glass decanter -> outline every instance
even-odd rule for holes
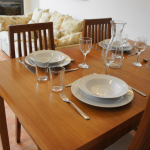
[[[122,21],[112,20],[111,23],[111,38],[107,47],[107,49],[116,49],[116,58],[114,62],[110,64],[110,66],[108,67],[113,68],[120,68],[122,63],[123,57],[123,46],[122,35],[123,29],[126,24],[126,22]]]

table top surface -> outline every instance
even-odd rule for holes
[[[96,150],[96,145],[101,144],[101,148],[108,146],[113,141],[113,137],[120,137],[137,126],[139,122],[146,105],[148,97],[144,97],[135,92],[132,102],[124,106],[116,108],[103,108],[91,106],[80,101],[72,95],[70,88],[64,87],[64,92],[71,101],[75,103],[78,107],[90,117],[90,120],[85,120],[70,104],[63,102],[60,98],[58,93],[51,92],[50,85],[50,80],[43,82],[37,82],[36,78],[36,74],[33,74],[24,67],[18,60],[20,59],[24,60],[24,58],[17,58],[0,62],[0,93],[1,95],[12,109],[16,115],[34,139],[40,148],[45,150],[50,149],[64,150],[79,149],[89,149],[95,147]],[[141,67],[136,67],[132,65],[132,62],[136,61],[136,55],[130,57],[126,57],[131,53],[136,51],[124,52],[124,59],[121,68],[117,69],[113,69],[109,68],[108,73],[125,81],[129,85],[139,90],[148,95],[149,95],[150,83],[150,70],[146,66],[146,62],[142,62],[142,58],[149,58],[150,52],[150,46],[147,46],[146,50],[141,55],[140,60],[143,66]],[[86,62],[90,67],[87,69],[80,69],[76,71],[65,73],[64,81],[64,85],[71,83],[80,78],[93,73],[101,74],[105,74],[105,66],[101,56],[101,52],[93,48],[90,53],[87,54]],[[70,56],[75,61],[66,66],[66,69],[76,68],[83,60],[83,55],[77,46],[73,48],[67,48],[60,51]],[[98,45],[94,45],[95,47],[100,48]],[[107,141],[105,145],[103,141]],[[133,45],[132,41],[129,42]]]

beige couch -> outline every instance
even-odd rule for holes
[[[55,49],[60,49],[68,47],[78,46],[79,41],[79,37],[83,36],[82,35],[82,28],[83,22],[81,21],[74,20],[71,16],[67,15],[64,15],[56,11],[52,14],[49,13],[49,9],[46,9],[40,10],[37,8],[36,8],[33,13],[30,13],[26,15],[20,16],[0,16],[0,47],[9,57],[10,55],[9,49],[8,30],[8,26],[10,25],[27,24],[36,23],[49,22],[53,22],[54,40],[55,45]],[[16,51],[17,49],[17,44],[15,44],[16,46]],[[17,40],[17,37],[15,37],[15,40]],[[33,34],[31,37],[34,38]]]

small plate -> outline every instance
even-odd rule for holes
[[[132,50],[132,45],[131,47],[130,43],[127,42],[125,46],[123,47],[123,51],[128,51]],[[98,43],[100,47],[103,47],[103,41],[102,41]]]
[[[107,108],[111,108],[120,107],[125,105],[131,102],[134,96],[134,93],[130,87],[129,89],[125,95],[118,98],[110,99],[99,98],[91,96],[85,93],[78,87],[78,83],[80,79],[78,80],[76,80],[71,87],[72,94],[79,100],[85,103],[93,106]]]
[[[126,94],[128,90],[128,85],[122,80],[116,77],[108,75],[102,74],[92,74],[87,76],[86,76],[80,79],[79,84],[79,88],[84,92],[92,96],[103,98],[115,98],[120,97]]]

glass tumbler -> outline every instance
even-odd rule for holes
[[[49,68],[50,74],[50,78],[51,90],[55,92],[58,92],[63,90],[63,84],[64,78],[65,68],[63,67],[51,67]]]
[[[36,68],[36,72],[37,80],[40,81],[46,81],[48,78],[48,73],[49,59],[47,58],[38,58],[36,59],[35,60]]]

